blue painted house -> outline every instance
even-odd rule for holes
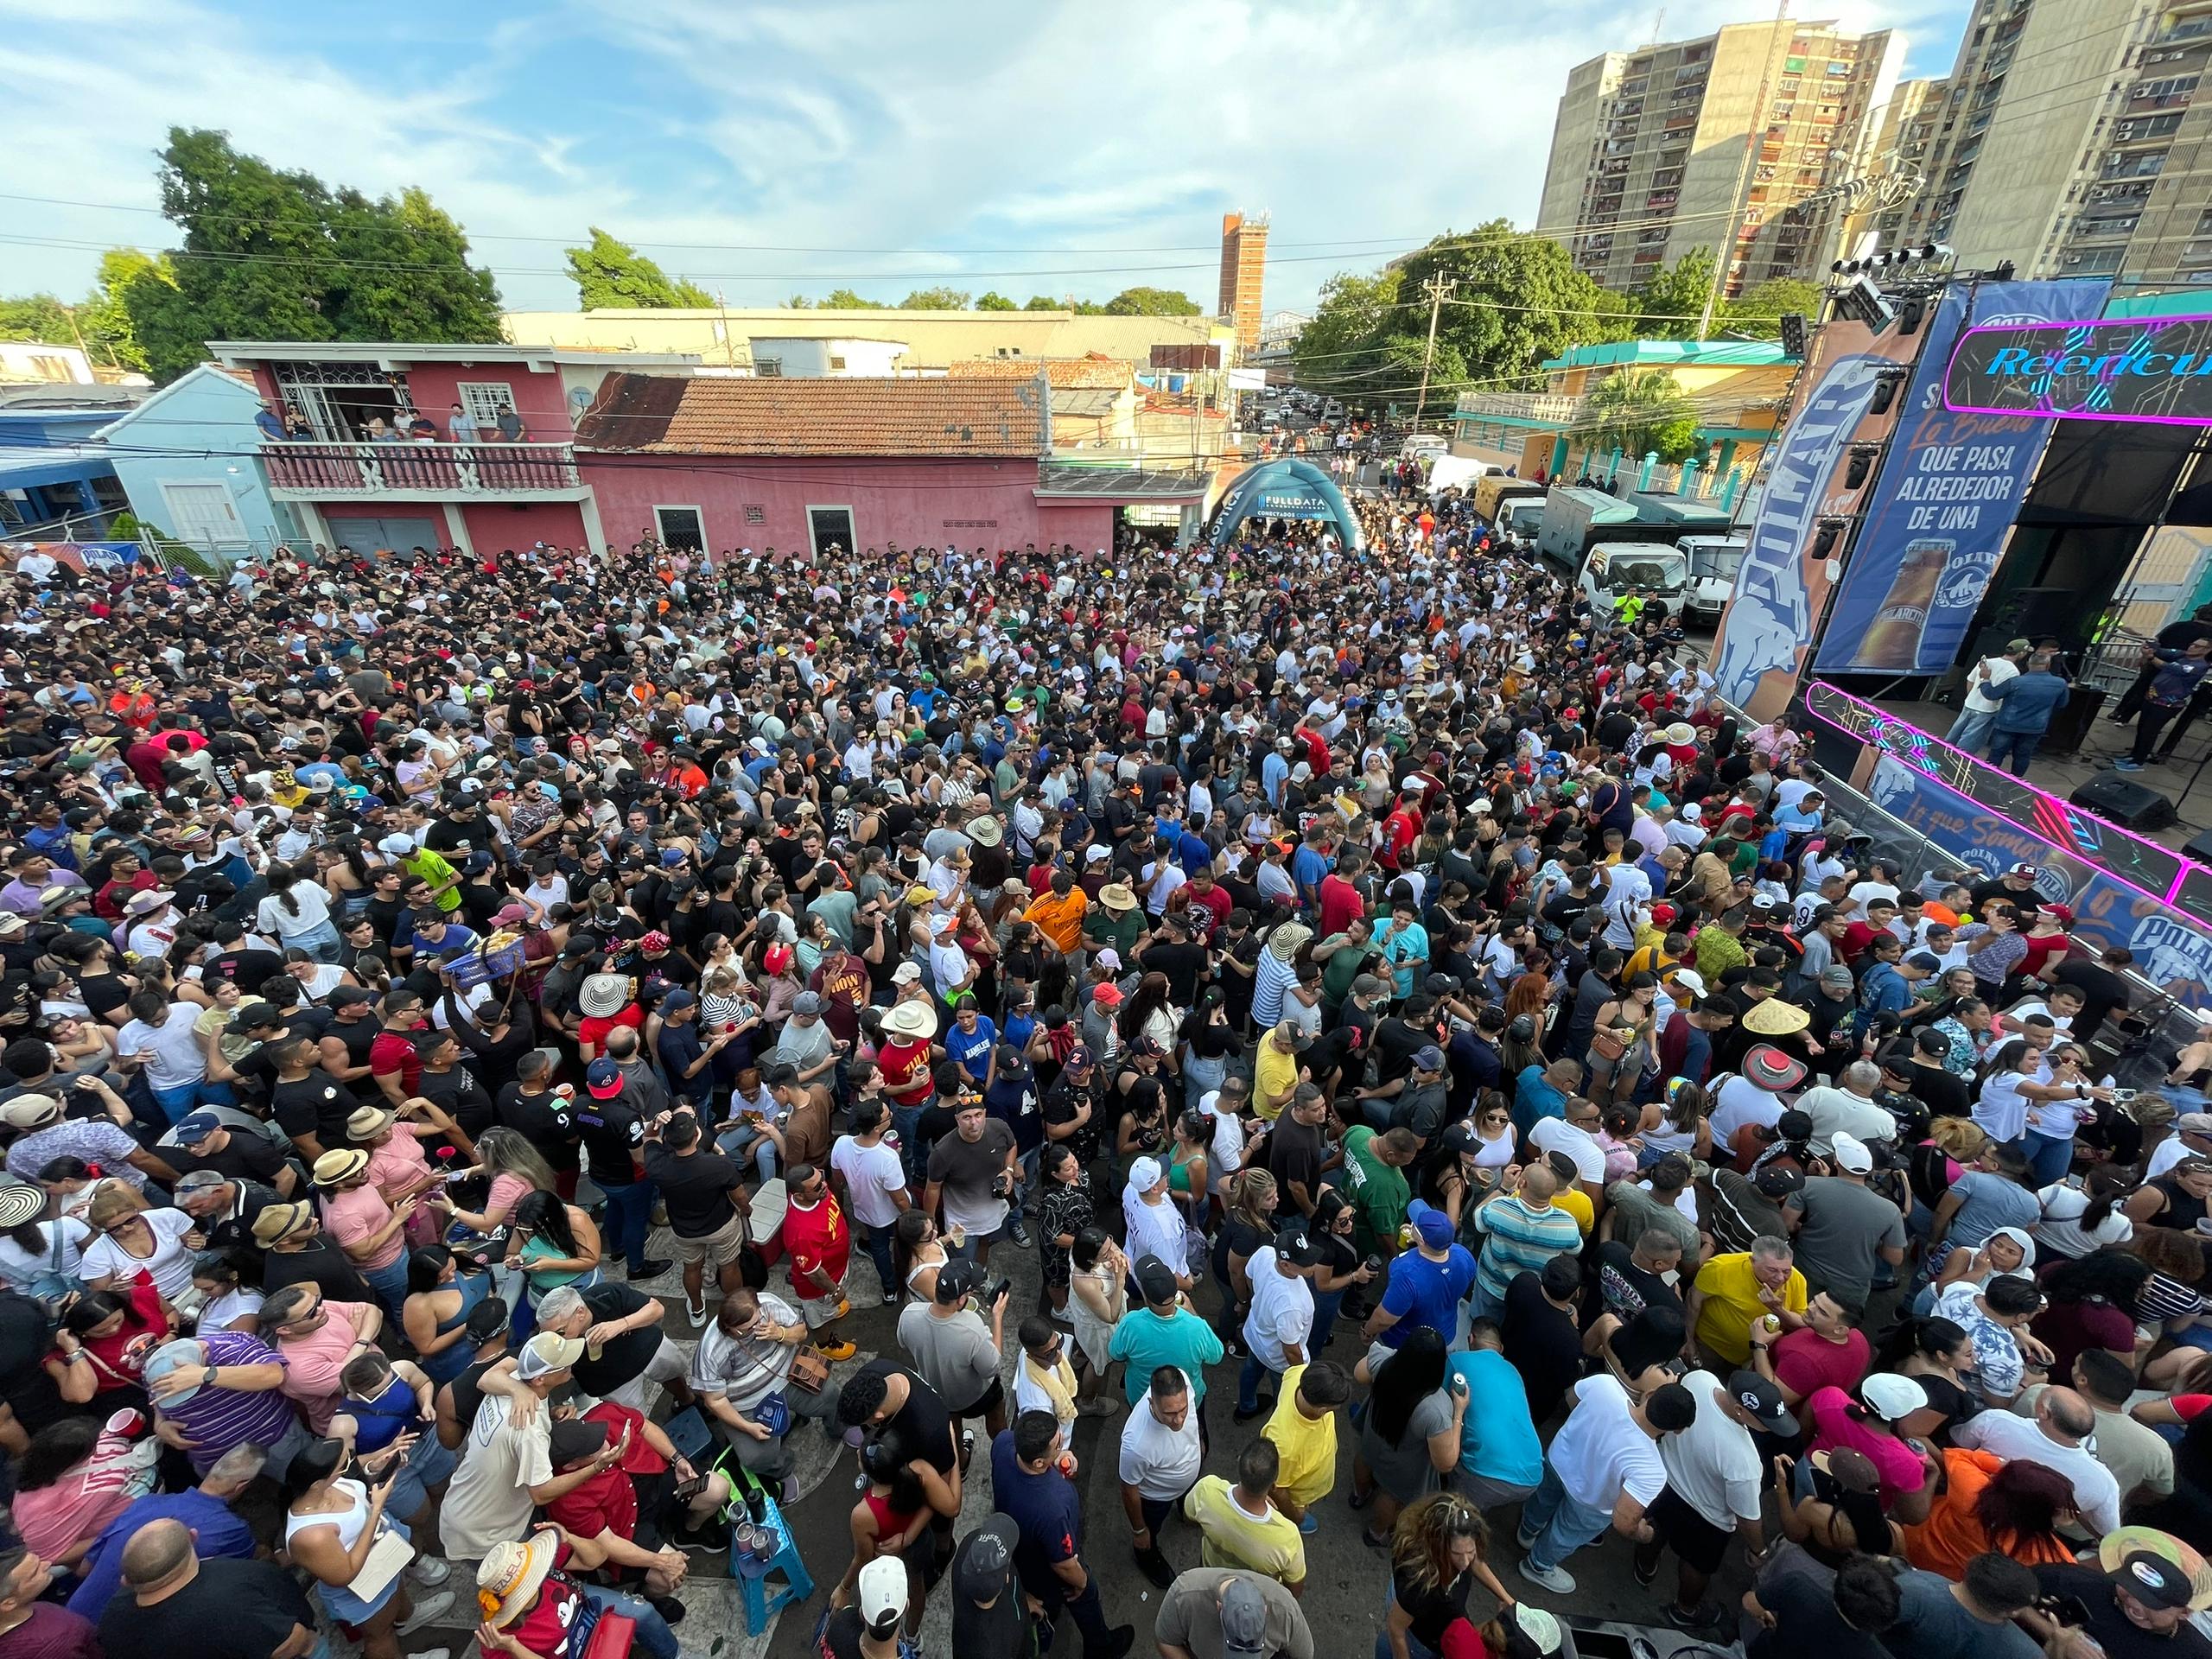
[[[98,432],[136,518],[177,539],[232,558],[259,553],[298,535],[289,508],[273,499],[253,420],[262,404],[249,379],[213,364],[202,364],[160,390]]]
[[[123,490],[98,434],[146,395],[143,386],[35,383],[0,385],[0,537],[99,540],[114,513],[126,505]]]

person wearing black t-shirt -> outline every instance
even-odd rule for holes
[[[2145,1549],[2128,1553],[2109,1573],[2080,1564],[2038,1566],[2032,1569],[2043,1596],[2078,1601],[2088,1617],[2082,1632],[2100,1647],[2106,1659],[2212,1659],[2212,1643],[2190,1623],[2190,1578],[2163,1554]],[[2030,1614],[2039,1630],[2051,1628],[2043,1614]]]
[[[1188,1007],[1194,1001],[1199,979],[1208,969],[1208,954],[1205,947],[1192,941],[1188,920],[1174,914],[1162,920],[1163,935],[1135,954],[1146,971],[1158,971],[1168,978],[1170,1001],[1177,1007]]]
[[[181,1521],[166,1518],[150,1522],[128,1540],[122,1556],[123,1583],[99,1619],[99,1644],[109,1659],[168,1659],[184,1652],[200,1659],[273,1659],[276,1654],[304,1654],[316,1648],[315,1614],[290,1574],[270,1561],[219,1557],[200,1561],[195,1554],[193,1535]]]
[[[630,1278],[651,1278],[668,1269],[670,1262],[648,1260],[644,1250],[657,1189],[643,1175],[638,1162],[645,1141],[645,1122],[620,1065],[603,1054],[588,1067],[586,1090],[574,1102],[575,1120],[588,1157],[592,1179],[607,1197],[607,1214],[606,1231],[609,1250],[620,1249]]]
[[[1264,1166],[1276,1178],[1280,1196],[1280,1214],[1287,1219],[1294,1211],[1311,1217],[1319,1198],[1321,1176],[1340,1154],[1332,1154],[1324,1128],[1329,1116],[1328,1102],[1320,1090],[1309,1084],[1299,1084],[1289,1106],[1280,1116],[1267,1141],[1263,1156]]]
[[[2130,1004],[2130,988],[2120,970],[2132,964],[2133,957],[2124,946],[2107,949],[2095,963],[2082,957],[2069,957],[2058,965],[2052,976],[2056,984],[2071,986],[2082,995],[2085,1005],[2075,1017],[2069,1032],[2073,1041],[2087,1045],[2114,1011],[2125,1011]]]
[[[587,1342],[587,1352],[574,1366],[576,1388],[583,1394],[643,1409],[645,1383],[649,1378],[668,1389],[682,1407],[695,1398],[687,1381],[685,1357],[662,1332],[664,1305],[626,1283],[607,1281],[587,1287],[564,1286],[545,1294],[538,1306],[538,1328]]]
[[[298,1179],[284,1152],[257,1132],[228,1128],[213,1112],[195,1111],[180,1122],[173,1134],[175,1147],[164,1150],[164,1159],[181,1175],[200,1171],[213,1171],[229,1181],[251,1181],[288,1195]]]
[[[892,1360],[878,1358],[863,1365],[842,1386],[836,1421],[893,1444],[908,1458],[905,1468],[919,1482],[932,1513],[931,1523],[941,1560],[951,1545],[955,1519],[960,1510],[963,1475],[950,1415],[942,1398],[913,1370]]]
[[[268,1090],[271,1116],[303,1159],[309,1163],[324,1152],[346,1147],[346,1122],[359,1103],[353,1092],[316,1064],[318,1049],[303,1038],[285,1038],[260,1050],[275,1067],[275,1081]]]
[[[286,1285],[313,1282],[328,1301],[375,1303],[378,1299],[339,1243],[322,1230],[310,1205],[304,1201],[279,1202],[265,1206],[251,1225],[252,1238],[265,1249],[261,1287],[269,1294]]]
[[[1500,1327],[1503,1351],[1522,1376],[1533,1421],[1548,1421],[1582,1371],[1583,1354],[1576,1313],[1580,1274],[1580,1263],[1571,1254],[1554,1257],[1541,1271],[1523,1271],[1509,1282]]]

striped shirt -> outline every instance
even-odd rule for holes
[[[1478,1281],[1486,1296],[1502,1300],[1510,1281],[1523,1270],[1540,1271],[1553,1256],[1580,1249],[1581,1229],[1570,1213],[1554,1205],[1537,1211],[1516,1196],[1507,1196],[1484,1205],[1474,1212],[1473,1225],[1485,1236],[1478,1262]]]
[[[200,1388],[188,1398],[164,1403],[159,1414],[177,1425],[192,1444],[189,1453],[195,1471],[203,1474],[230,1450],[247,1443],[273,1447],[298,1421],[292,1401],[278,1389],[252,1391],[219,1386]],[[280,1353],[257,1337],[242,1332],[216,1332],[200,1338],[208,1365],[230,1366],[287,1363]]]

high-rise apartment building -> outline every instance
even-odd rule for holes
[[[1977,0],[1930,129],[1927,186],[1896,228],[1902,241],[1948,243],[1966,267],[1987,267],[2009,258],[2025,276],[2113,276],[2140,287],[2212,280],[2212,0]]]
[[[1262,330],[1262,289],[1269,220],[1268,215],[1232,213],[1224,215],[1217,315],[1235,323],[1240,355],[1249,359],[1258,348]]]
[[[1861,163],[1904,58],[1904,40],[1891,30],[1846,35],[1832,22],[1785,21],[1728,25],[1708,35],[1602,55],[1574,67],[1560,102],[1540,212],[1539,228],[1569,248],[1578,265],[1605,287],[1626,290],[1698,246],[1713,249],[1725,270],[1723,292],[1732,296],[1771,277],[1809,276],[1821,252],[1817,221],[1782,216],[1789,206]]]

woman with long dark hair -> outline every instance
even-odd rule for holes
[[[1967,1563],[1978,1554],[1996,1550],[2028,1567],[2065,1564],[2073,1559],[2075,1550],[2059,1531],[2077,1522],[2072,1484],[2066,1476],[2043,1465],[2018,1459],[2009,1462],[1992,1452],[1954,1447],[1923,1455],[1931,1496],[1926,1519],[1904,1529],[1905,1554],[1914,1566],[1955,1581],[1963,1577]]]
[[[451,1573],[447,1564],[420,1557],[375,1588],[358,1593],[353,1589],[380,1536],[388,1533],[410,1542],[406,1525],[385,1513],[403,1469],[401,1456],[416,1437],[404,1434],[387,1449],[372,1487],[365,1483],[348,1443],[334,1439],[315,1440],[294,1456],[285,1475],[285,1548],[293,1562],[314,1576],[316,1594],[331,1617],[359,1630],[365,1659],[399,1659],[398,1637],[444,1615],[454,1603],[454,1592],[436,1589]],[[409,1577],[433,1592],[416,1602],[410,1597]]]
[[[1072,1270],[1072,1250],[1076,1236],[1091,1224],[1094,1211],[1088,1173],[1066,1142],[1047,1143],[1041,1153],[1039,1240],[1044,1288],[1050,1305],[1055,1314],[1066,1311]]]
[[[2103,1249],[2054,1266],[2041,1278],[2047,1305],[2030,1323],[2030,1331],[2052,1351],[2048,1374],[2054,1378],[2071,1377],[2075,1359],[2086,1350],[2102,1347],[2132,1363],[2135,1351],[2139,1298],[2152,1271],[2148,1263],[2122,1249]]]
[[[153,1489],[159,1443],[149,1438],[133,1442],[119,1429],[87,1416],[72,1416],[46,1427],[32,1436],[15,1469],[16,1491],[9,1508],[22,1544],[44,1560],[75,1570],[103,1529],[136,1499]]]
[[[64,1309],[52,1350],[41,1363],[65,1402],[101,1418],[124,1408],[146,1410],[148,1402],[143,1386],[143,1359],[175,1327],[172,1314],[149,1281],[141,1280],[113,1289],[82,1293]]]
[[[1921,1385],[1927,1402],[1898,1421],[1898,1432],[1909,1439],[1924,1439],[1948,1445],[1951,1428],[1979,1410],[1979,1399],[1964,1384],[1961,1372],[1972,1360],[1970,1339],[1965,1329],[1949,1319],[1933,1317],[1904,1319],[1885,1335],[1876,1357],[1876,1368],[1907,1377]]]
[[[1446,1391],[1446,1343],[1440,1332],[1425,1325],[1416,1327],[1394,1355],[1375,1373],[1353,1469],[1352,1508],[1375,1507],[1375,1524],[1365,1530],[1364,1540],[1372,1548],[1387,1549],[1402,1507],[1437,1489],[1443,1475],[1457,1464],[1466,1394]]]
[[[469,1313],[491,1291],[490,1274],[473,1269],[464,1274],[461,1259],[448,1247],[439,1243],[417,1248],[407,1258],[407,1293],[403,1306],[403,1326],[420,1366],[435,1386],[451,1381],[466,1368],[473,1354],[465,1335]]]
[[[938,1273],[949,1258],[933,1218],[917,1205],[900,1212],[893,1228],[893,1249],[894,1276],[906,1295],[927,1304],[932,1298]]]
[[[566,1285],[583,1288],[600,1282],[603,1249],[598,1229],[582,1208],[563,1202],[556,1193],[533,1191],[516,1205],[505,1259],[505,1268],[521,1272],[525,1282],[525,1308],[518,1311],[518,1322],[528,1316],[547,1292]]]

